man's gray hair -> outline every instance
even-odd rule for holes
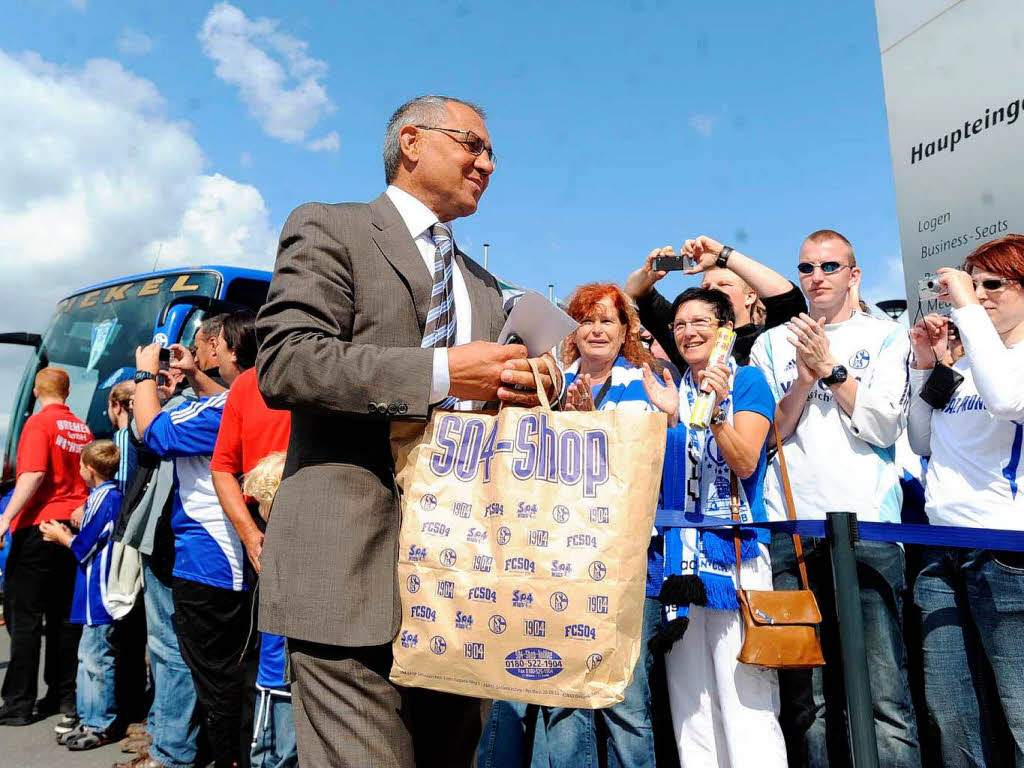
[[[428,125],[442,127],[441,123],[447,116],[446,104],[455,103],[471,108],[481,119],[486,119],[486,114],[483,108],[475,104],[455,98],[437,95],[425,95],[409,100],[398,108],[388,120],[383,146],[383,158],[386,183],[391,184],[396,176],[401,163],[401,153],[399,134],[402,127],[406,125]]]
[[[223,327],[224,321],[226,314],[222,313],[207,318],[202,321],[198,329],[206,338],[217,338],[220,334]]]

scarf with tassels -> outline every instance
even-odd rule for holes
[[[733,528],[670,528],[665,531],[665,579],[658,599],[666,608],[667,621],[648,643],[653,652],[666,652],[683,635],[688,625],[689,605],[696,605],[719,610],[738,610]],[[683,509],[688,519],[698,523],[705,517],[732,517],[730,470],[709,429],[697,430],[688,427],[690,413],[699,392],[688,369],[680,385],[680,423],[668,432],[663,474],[662,506],[667,509]],[[740,527],[741,562],[757,558],[759,551],[755,529]],[[736,370],[735,362],[730,359],[730,396],[720,405],[729,423],[733,422],[733,401],[731,392]],[[751,512],[742,483],[737,483],[741,522],[752,522]]]

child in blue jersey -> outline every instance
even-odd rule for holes
[[[251,747],[251,768],[292,768],[298,764],[294,724],[292,712],[290,686],[285,679],[285,643],[283,637],[261,632],[260,657],[256,687],[259,697],[255,713],[253,739]],[[242,493],[258,502],[261,516],[268,518],[272,501],[282,476],[285,454],[279,451],[266,456],[245,476]]]
[[[81,529],[77,535],[58,521],[45,521],[39,525],[44,540],[59,543],[70,548],[79,563],[70,618],[70,622],[84,625],[78,651],[77,696],[76,708],[79,721],[76,727],[58,736],[58,741],[73,751],[92,749],[117,739],[112,730],[117,717],[114,682],[115,654],[112,642],[113,620],[103,604],[110,564],[111,534],[120,509],[122,497],[114,479],[120,463],[120,451],[111,440],[98,440],[87,445],[82,452],[79,472],[91,490],[86,502]]]

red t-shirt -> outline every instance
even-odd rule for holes
[[[210,465],[210,470],[239,474],[247,473],[264,457],[274,452],[287,450],[290,431],[290,412],[269,409],[258,388],[256,370],[252,368],[242,373],[233,383],[227,396],[213,456]]]
[[[80,456],[84,447],[94,439],[87,425],[74,415],[66,405],[51,404],[44,407],[26,421],[19,442],[17,452],[17,474],[41,471],[45,473],[42,484],[11,524],[12,531],[36,525],[46,520],[68,520],[74,510],[85,502],[89,492],[79,471]]]

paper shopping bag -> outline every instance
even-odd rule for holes
[[[398,575],[403,607],[402,626],[394,641],[391,678],[395,683],[484,698],[515,700],[549,706],[600,708],[620,702],[639,656],[648,548],[658,495],[665,441],[666,417],[662,414],[619,411],[558,413],[542,407],[532,409],[506,408],[495,415],[470,412],[435,412],[420,440],[412,445],[398,479],[403,495]]]

